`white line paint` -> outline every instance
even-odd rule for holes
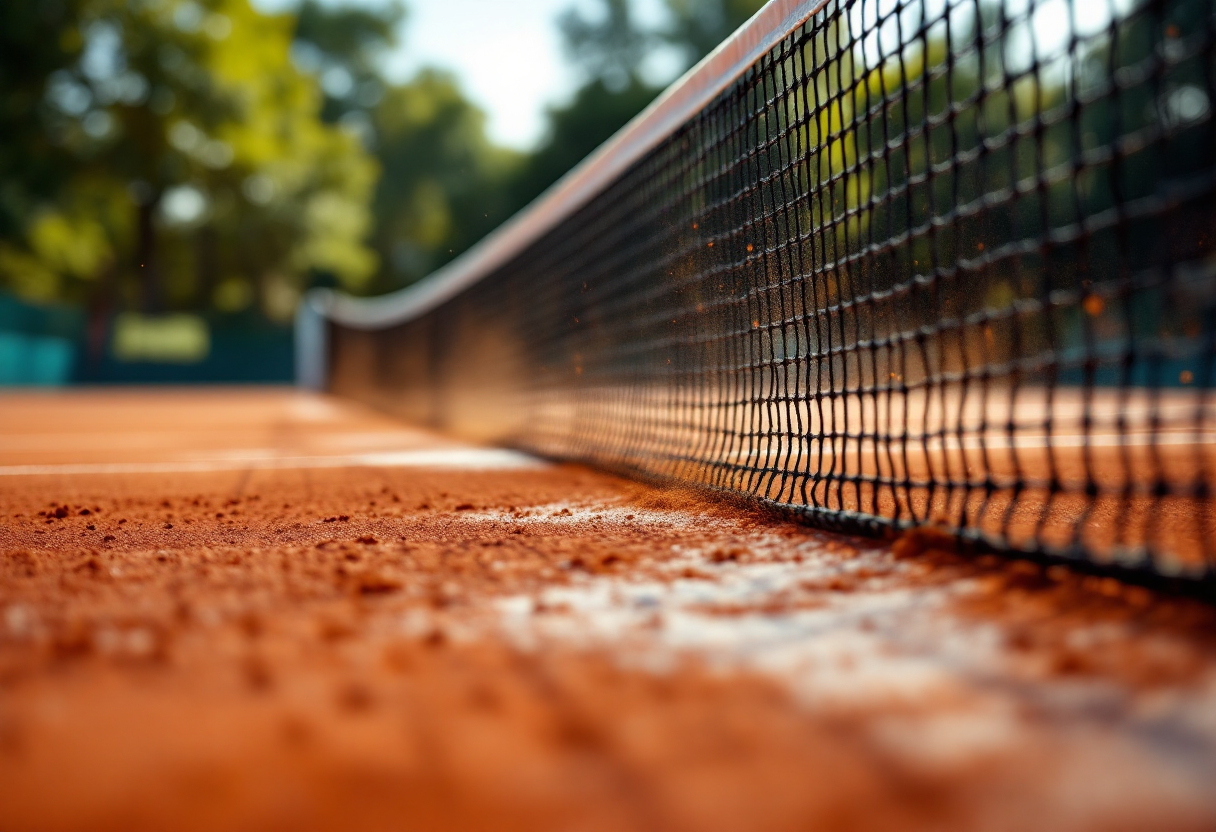
[[[131,474],[178,474],[252,470],[312,469],[365,467],[380,468],[422,468],[444,470],[470,470],[493,471],[539,469],[548,467],[548,463],[526,454],[504,449],[466,448],[382,452],[334,456],[269,457],[258,455],[201,460],[127,463],[78,463],[0,466],[0,476],[65,476]]]

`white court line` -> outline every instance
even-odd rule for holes
[[[307,456],[272,458],[261,456],[235,457],[207,460],[128,463],[79,463],[0,466],[0,476],[196,473],[230,471],[367,467],[390,468],[425,468],[445,470],[522,470],[546,468],[549,464],[539,459],[513,450],[476,448],[443,449],[385,452],[332,456]]]
[[[117,433],[103,430],[68,433],[25,433],[0,436],[0,453],[17,452],[59,451],[84,449],[88,450],[101,446],[111,449],[151,449],[178,448],[183,444],[213,441],[216,445],[231,438],[231,430],[202,431],[189,429],[174,430],[147,431],[139,434]],[[340,452],[369,448],[388,448],[422,444],[432,441],[432,437],[423,432],[403,431],[377,432],[358,431],[321,434],[324,445]],[[236,454],[246,449],[237,449]]]

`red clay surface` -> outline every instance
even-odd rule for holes
[[[1214,829],[1216,817],[1216,616],[1209,607],[1026,564],[955,559],[921,539],[886,545],[820,533],[694,495],[654,490],[591,471],[458,445],[338,401],[285,391],[8,394],[0,402],[0,829],[444,829],[679,830],[908,829]]]

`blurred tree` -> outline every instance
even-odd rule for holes
[[[43,93],[24,145],[8,146],[20,158],[43,149],[64,174],[54,188],[41,188],[16,229],[0,238],[0,280],[24,295],[82,300],[115,296],[120,304],[150,311],[214,307],[233,311],[256,302],[272,317],[289,316],[300,287],[316,273],[327,273],[352,288],[366,281],[375,269],[375,255],[361,243],[371,226],[368,204],[377,169],[353,135],[320,121],[321,95],[315,80],[294,68],[289,58],[293,18],[256,12],[245,0],[82,0],[65,20],[60,42],[82,44],[42,78]]]
[[[669,20],[659,31],[659,37],[680,51],[686,66],[691,66],[715,48],[748,20],[765,4],[765,0],[664,0]]]
[[[487,137],[484,114],[467,100],[451,74],[426,69],[408,83],[390,87],[374,115],[377,154],[385,171],[375,194],[376,228],[372,239],[384,265],[374,288],[385,290],[408,284],[454,258],[510,216],[511,206],[506,195],[507,178],[517,168],[520,154],[494,146]]]
[[[558,17],[558,24],[567,58],[584,77],[586,83],[600,82],[609,91],[620,91],[629,86],[637,77],[638,68],[654,44],[654,35],[640,27],[634,17],[630,0],[601,0],[601,14],[588,17],[579,5],[568,9]]]
[[[634,76],[624,88],[612,89],[605,80],[597,78],[579,88],[569,103],[549,108],[547,112],[547,131],[540,144],[519,168],[511,184],[510,203],[516,208],[523,207],[585,158],[650,103],[659,92],[657,88]]]
[[[521,167],[511,186],[511,203],[518,208],[524,206],[613,135],[657,96],[667,78],[656,81],[642,72],[648,58],[665,45],[677,52],[685,66],[690,66],[725,39],[764,5],[764,0],[665,0],[667,19],[663,25],[649,30],[636,18],[631,0],[599,0],[598,9],[590,13],[581,6],[571,7],[559,17],[558,24],[567,58],[583,81],[569,102],[547,110],[548,128],[544,139]]]
[[[409,284],[454,258],[509,216],[511,205],[507,196],[507,177],[517,168],[520,154],[493,146],[487,135],[485,115],[466,98],[452,75],[425,69],[408,82],[393,85],[380,71],[385,51],[394,45],[404,11],[398,3],[374,9],[345,5],[330,6],[307,0],[299,8],[292,54],[296,64],[317,77],[326,94],[324,117],[357,134],[378,159],[383,170],[374,194],[374,228],[371,238],[382,268],[364,290],[379,293]]]
[[[75,24],[79,14],[80,0],[47,0],[39,3],[11,2],[0,4],[0,115],[0,197],[0,241],[19,238],[24,227],[24,218],[37,203],[58,190],[68,170],[58,162],[55,149],[46,138],[39,118],[48,76],[73,64],[78,58],[84,42]]]
[[[645,30],[634,17],[630,0],[600,0],[600,10],[589,16],[580,6],[571,7],[559,17],[558,24],[567,57],[583,81],[568,103],[551,107],[547,111],[547,131],[540,144],[520,168],[511,185],[510,201],[514,207],[523,207],[591,153],[652,101],[661,88],[641,76],[640,68],[646,56],[657,43],[654,33]]]
[[[381,70],[385,56],[398,42],[397,33],[406,17],[404,5],[393,0],[375,8],[347,5],[324,5],[316,0],[304,0],[297,9],[292,57],[298,67],[318,77],[325,94],[323,117],[329,123],[341,121],[347,126],[366,134],[371,127],[371,113],[384,97],[386,83]]]

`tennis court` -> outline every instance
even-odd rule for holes
[[[928,554],[894,558],[891,544],[813,530],[748,508],[508,452],[457,443],[334,399],[284,390],[86,392],[8,396],[0,408],[4,559],[0,802],[9,828],[389,828],[406,816],[428,828],[741,829],[978,827],[999,815],[1003,828],[1209,828],[1216,814],[1209,787],[1216,765],[1213,610],[1207,605],[1022,562]]]
[[[395,294],[363,299],[318,289],[301,303],[295,324],[298,389],[90,390],[0,398],[0,806],[5,829],[808,829],[1211,829],[1216,823],[1216,258],[1215,20],[1209,3],[773,0],[625,128],[527,208],[449,265]]]

